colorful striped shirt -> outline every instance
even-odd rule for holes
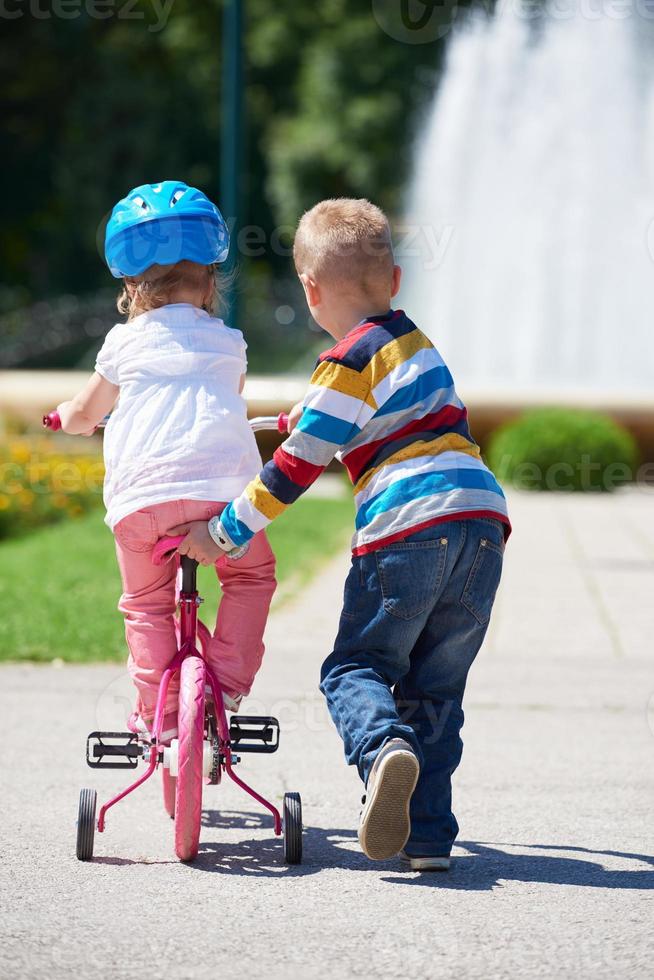
[[[221,518],[224,528],[236,544],[243,544],[296,501],[335,457],[345,465],[354,488],[356,516],[352,548],[355,555],[371,552],[418,530],[450,520],[487,516],[505,523],[507,537],[510,527],[504,493],[492,473],[485,465],[469,429],[466,408],[457,395],[450,372],[432,343],[399,309],[360,323],[319,358],[303,403],[303,411],[296,428],[243,493],[224,510]]]

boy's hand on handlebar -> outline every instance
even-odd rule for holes
[[[189,557],[206,566],[213,564],[227,553],[217,545],[209,534],[207,521],[194,521],[171,528],[166,532],[166,536],[187,535],[178,547],[178,553]]]
[[[289,434],[293,432],[301,417],[303,409],[303,403],[298,401],[289,412],[287,430]]]

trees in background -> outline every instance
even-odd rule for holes
[[[114,4],[112,17],[91,17],[80,0],[79,16],[69,19],[29,14],[29,4],[16,5],[23,15],[5,23],[1,69],[3,191],[0,239],[0,311],[64,293],[86,294],[108,283],[101,259],[102,221],[115,201],[135,184],[177,176],[217,197],[219,185],[221,0],[175,0],[162,27],[161,7],[148,0]],[[327,0],[315,5],[286,0],[246,0],[246,203],[242,223],[260,228],[257,246],[246,248],[247,277],[260,290],[288,274],[288,233],[274,236],[275,228],[294,225],[302,211],[321,197],[333,195],[369,196],[394,213],[400,208],[416,121],[432,95],[443,54],[443,41],[412,45],[395,40],[379,26],[370,2]]]

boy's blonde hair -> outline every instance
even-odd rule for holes
[[[392,274],[394,263],[389,222],[382,210],[365,199],[336,198],[322,201],[304,214],[299,223],[294,242],[294,262],[299,274],[305,273],[315,280],[341,285],[346,289],[350,286],[370,297],[386,288]]]
[[[180,287],[193,290],[210,289],[209,298],[203,307],[208,313],[215,314],[220,310],[227,285],[227,277],[220,273],[217,265],[206,266],[189,260],[183,260],[173,265],[154,265],[138,276],[125,278],[123,288],[117,300],[118,311],[130,321],[142,313],[157,309],[174,301],[174,294]]]

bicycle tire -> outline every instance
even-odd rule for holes
[[[283,806],[283,821],[284,853],[285,863],[289,865],[297,865],[302,863],[302,811],[300,794],[296,792],[288,792],[284,795]]]
[[[201,822],[203,779],[203,755],[206,670],[204,662],[199,656],[188,656],[182,663],[180,673],[178,724],[179,737],[178,768],[175,802],[175,852],[181,861],[191,861],[196,857],[198,850]]]
[[[83,788],[80,793],[78,813],[76,855],[79,861],[91,861],[93,856],[96,808],[97,804],[97,793],[94,789]]]

